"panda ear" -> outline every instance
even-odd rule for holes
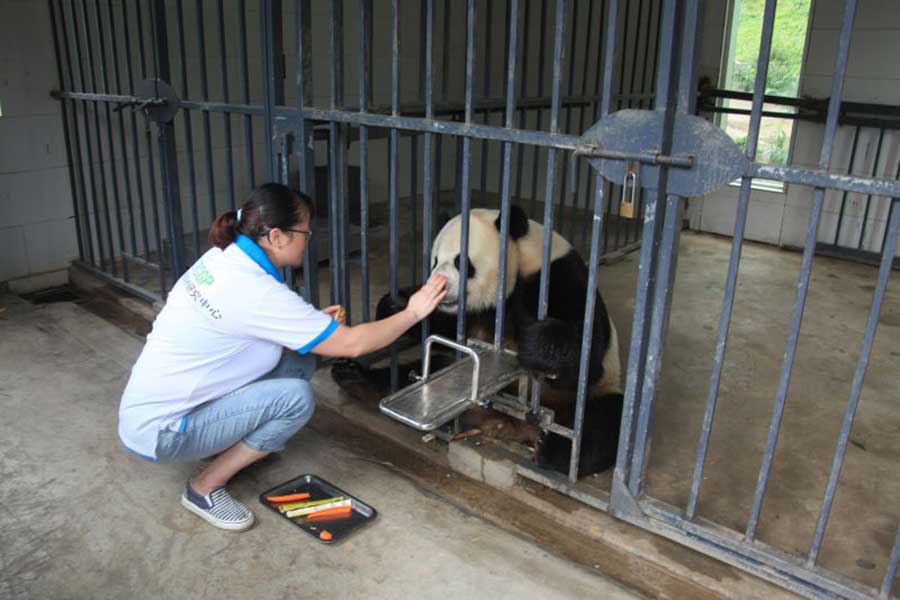
[[[514,204],[510,206],[509,221],[509,234],[513,240],[517,240],[528,233],[529,223],[527,216],[523,209],[517,205]],[[495,227],[500,232],[500,214],[495,220]]]

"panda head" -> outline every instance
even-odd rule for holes
[[[477,312],[495,308],[497,304],[497,289],[499,277],[500,251],[500,214],[498,210],[484,209],[472,209],[469,214],[468,260],[466,290],[466,308],[468,312]],[[443,274],[447,280],[447,295],[437,310],[447,313],[455,313],[458,308],[460,281],[461,216],[457,215],[447,222],[435,238],[432,248],[432,274]],[[509,222],[509,236],[507,244],[507,266],[505,288],[505,297],[509,296],[515,287],[520,264],[518,241],[529,232],[529,221],[521,208],[515,205],[510,207]]]

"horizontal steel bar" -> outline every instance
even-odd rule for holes
[[[881,178],[864,177],[832,173],[819,169],[807,169],[790,166],[786,167],[767,164],[753,163],[745,175],[751,177],[756,177],[803,185],[848,191],[887,197],[900,197],[900,181]]]
[[[77,260],[72,262],[73,266],[84,270],[104,281],[112,285],[128,292],[152,304],[157,304],[161,305],[165,302],[162,297],[144,288],[127,282],[83,261]]]
[[[310,108],[304,108],[302,113],[306,119],[337,122],[439,134],[542,146],[570,150],[579,149],[582,139],[578,136],[537,131],[510,129],[474,123],[466,123],[401,116],[382,115],[347,111]],[[282,107],[275,107],[276,127],[287,132],[294,129],[297,118],[296,111]]]
[[[869,103],[851,102],[843,101],[840,105],[840,113],[865,113],[900,116],[900,106]],[[825,111],[828,106],[830,98],[815,99],[811,98],[801,98],[771,95],[764,95],[764,102],[768,104],[778,104],[803,108],[815,109]],[[700,98],[713,98],[734,99],[752,101],[754,94],[750,92],[744,92],[720,89],[704,90],[698,94]]]
[[[155,271],[159,271],[160,265],[142,258],[130,253],[125,252],[121,252],[121,256],[125,259],[140,265],[144,267]]]
[[[858,116],[842,114],[838,120],[838,125],[851,126],[860,126],[896,130],[900,129],[900,120]],[[802,112],[796,113],[788,112],[764,111],[761,116],[772,118],[777,118],[817,123],[824,123],[824,118],[816,113]],[[749,115],[751,110],[735,108],[702,106],[701,112],[724,114]]]
[[[229,103],[182,100],[179,103],[180,108],[188,110],[195,110],[212,112],[233,113],[256,115],[264,115],[264,107],[261,105],[253,105]]]

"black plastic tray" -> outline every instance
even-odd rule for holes
[[[287,521],[305,531],[321,543],[334,544],[350,535],[354,531],[366,524],[377,516],[377,512],[374,508],[317,476],[310,474],[305,474],[274,487],[260,494],[259,499],[261,503]],[[350,518],[330,521],[306,522],[296,521],[283,515],[280,511],[264,499],[268,496],[276,496],[308,492],[312,501],[339,496],[343,496],[351,499],[352,512]],[[319,537],[321,530],[328,530],[332,535],[332,539],[324,540]]]

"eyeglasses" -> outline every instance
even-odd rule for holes
[[[291,232],[304,234],[306,237],[307,242],[313,237],[313,232],[308,230],[303,230],[286,228],[282,228],[282,231],[286,231]]]

